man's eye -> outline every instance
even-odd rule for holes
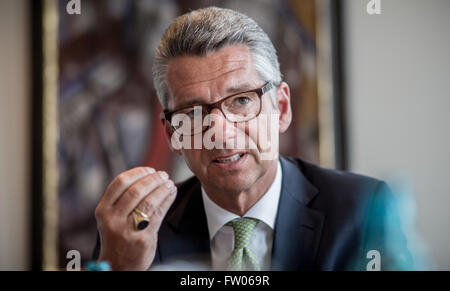
[[[249,98],[245,96],[239,96],[241,97],[237,97],[234,101],[235,105],[241,106],[246,105],[250,102],[250,98]]]
[[[198,108],[191,110],[186,113],[189,117],[191,117],[200,116],[202,112],[202,110],[200,109],[196,109]]]

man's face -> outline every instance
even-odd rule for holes
[[[214,125],[210,130],[219,129],[214,137],[216,143],[222,143],[224,148],[226,143],[234,143],[237,138],[245,137],[248,145],[253,145],[252,149],[225,149],[196,149],[182,149],[177,152],[183,155],[187,164],[206,189],[235,193],[239,193],[248,189],[267,173],[269,169],[276,169],[278,154],[278,130],[285,131],[290,122],[289,88],[284,84],[276,89],[278,108],[274,106],[270,96],[272,92],[264,94],[261,98],[261,113],[257,119],[276,114],[276,135],[271,137],[266,137],[271,147],[272,157],[268,159],[260,143],[262,138],[258,138],[258,131],[251,127],[248,122],[238,125],[228,121],[219,109],[212,110]],[[170,61],[167,68],[167,80],[170,96],[168,110],[178,109],[190,104],[211,104],[236,93],[256,89],[265,85],[254,69],[252,58],[248,47],[243,45],[232,45],[203,57],[193,56],[185,56],[176,58]],[[169,126],[166,122],[166,131],[170,140],[171,131]],[[286,126],[286,110],[288,110],[288,122]],[[280,118],[280,112],[284,118]]]

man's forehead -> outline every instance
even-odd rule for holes
[[[239,46],[231,46],[210,54],[204,57],[192,56],[188,56],[180,57],[169,62],[167,72],[167,77],[170,94],[177,99],[191,99],[204,96],[194,96],[197,94],[205,95],[206,94],[213,93],[208,90],[222,91],[219,93],[227,93],[224,91],[232,87],[240,86],[240,83],[252,83],[252,78],[254,74],[253,64],[249,50],[246,46],[241,45]],[[177,100],[175,103],[179,104],[181,100]],[[194,100],[185,100],[189,102]]]
[[[246,69],[252,65],[252,61],[250,52],[247,46],[243,45],[235,45],[226,47],[218,51],[210,53],[205,56],[196,56],[190,55],[174,58],[168,63],[167,72],[169,81],[174,80],[176,84],[187,85],[194,83],[204,82],[216,79],[227,73],[242,69]]]

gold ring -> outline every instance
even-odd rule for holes
[[[149,218],[145,213],[140,210],[136,208],[135,208],[132,213],[135,227],[136,230],[142,230],[146,228],[149,224]]]

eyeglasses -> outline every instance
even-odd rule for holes
[[[259,116],[262,106],[261,97],[266,93],[271,90],[274,86],[272,82],[268,82],[263,87],[235,94],[224,98],[215,103],[209,104],[204,104],[192,105],[172,111],[164,110],[163,114],[165,119],[169,122],[174,130],[178,133],[184,135],[194,135],[205,131],[208,127],[209,121],[205,122],[204,118],[210,115],[211,111],[215,108],[219,109],[227,120],[234,123],[247,122]]]

